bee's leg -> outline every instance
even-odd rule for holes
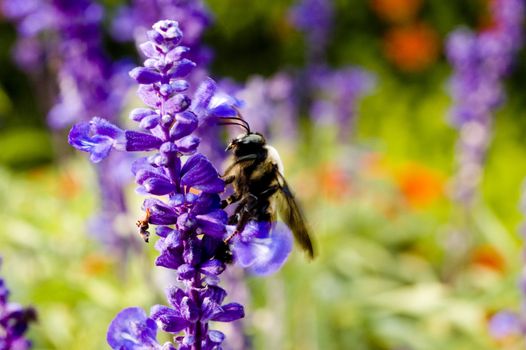
[[[250,219],[254,218],[254,210],[257,205],[258,197],[252,194],[250,194],[244,198],[242,202],[236,209],[236,211],[232,217],[237,217],[236,229],[230,236],[225,239],[225,243],[227,243],[235,236],[239,233],[242,232],[246,225],[250,220]]]
[[[227,207],[227,206],[240,200],[241,196],[239,193],[233,193],[233,194],[228,197],[228,198],[221,201],[221,208],[223,209]]]
[[[224,176],[223,178],[223,182],[224,180],[225,184],[231,184],[235,179],[235,175],[231,175],[229,176]]]
[[[273,195],[273,194],[277,192],[277,191],[280,187],[278,185],[274,185],[269,187],[265,190],[266,191],[261,192],[258,197],[261,198],[268,198]]]

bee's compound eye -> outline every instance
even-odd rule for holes
[[[243,139],[243,143],[250,144],[264,144],[265,142],[265,140],[261,134],[257,133],[250,133],[252,134],[247,134]]]

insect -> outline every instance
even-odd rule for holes
[[[146,207],[146,212],[145,217],[146,218],[137,220],[136,225],[139,229],[139,233],[142,237],[145,242],[148,243],[149,241],[150,232],[148,231],[149,227],[149,221],[151,214],[150,209]]]
[[[266,222],[276,222],[276,212],[292,232],[297,242],[310,258],[314,258],[314,250],[303,214],[290,189],[283,175],[283,165],[276,149],[266,143],[264,136],[259,133],[251,131],[248,123],[238,113],[238,117],[231,117],[219,124],[226,125],[236,125],[245,129],[246,133],[239,136],[230,142],[226,150],[233,152],[233,160],[224,173],[223,178],[226,184],[232,184],[234,193],[222,201],[222,207],[237,203],[234,212],[229,218],[229,224],[236,225],[235,230],[224,242],[228,243],[233,237],[241,232],[249,221]]]

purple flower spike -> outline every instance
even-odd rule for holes
[[[155,262],[157,266],[175,270],[178,275],[178,286],[169,289],[168,298],[171,306],[157,305],[153,307],[149,319],[141,309],[133,308],[124,310],[114,319],[108,331],[108,342],[113,349],[219,349],[224,338],[223,333],[209,329],[208,321],[230,322],[244,316],[244,310],[240,304],[232,303],[222,304],[226,294],[217,293],[219,277],[226,267],[225,260],[219,257],[224,245],[222,240],[226,232],[227,214],[221,209],[219,193],[224,191],[225,184],[212,164],[204,155],[196,152],[201,140],[194,134],[211,116],[231,114],[234,108],[228,104],[229,99],[218,100],[215,94],[215,83],[209,78],[194,100],[190,94],[190,83],[182,78],[192,71],[196,64],[184,57],[186,50],[177,45],[184,39],[176,21],[162,21],[155,24],[148,33],[149,41],[140,46],[147,57],[143,67],[133,69],[129,74],[140,84],[138,94],[148,108],[134,109],[130,116],[143,131],[121,130],[103,119],[95,118],[90,122],[76,125],[70,133],[70,142],[74,147],[90,153],[92,161],[100,161],[113,149],[130,152],[152,152],[150,156],[137,159],[131,167],[140,193],[165,198],[149,197],[142,203],[147,217],[138,223],[142,237],[149,237],[149,225],[162,225],[155,230],[160,237],[155,246],[160,253]],[[170,334],[184,334],[175,338],[175,343],[159,345],[155,339],[157,327]]]
[[[300,0],[296,6],[291,10],[290,17],[292,24],[307,35],[308,45],[311,57],[314,59],[319,59],[327,46],[329,34],[332,29],[333,17],[333,7],[332,0]]]
[[[292,249],[293,243],[292,235],[287,226],[280,222],[275,223],[271,228],[270,223],[266,222],[261,223],[252,221],[248,223],[243,231],[233,238],[233,245],[232,249],[234,257],[237,263],[243,267],[248,268],[250,272],[256,275],[269,275],[279,270],[286,260]]]
[[[457,146],[457,171],[454,181],[454,199],[466,206],[471,204],[476,193],[476,189],[482,178],[487,149],[490,143],[492,133],[493,115],[505,100],[505,92],[503,86],[503,81],[510,73],[519,50],[523,45],[523,24],[525,12],[525,3],[521,0],[496,0],[491,3],[490,11],[495,25],[488,30],[479,33],[463,28],[457,29],[449,35],[446,46],[447,56],[454,70],[450,82],[450,93],[454,102],[450,114],[451,123],[459,130],[460,135]]]

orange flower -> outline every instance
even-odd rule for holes
[[[384,40],[384,50],[385,54],[390,61],[401,70],[408,72],[416,72],[424,70],[433,64],[437,59],[439,52],[439,39],[434,29],[425,23],[418,23],[405,26],[392,28],[387,34]]]
[[[350,180],[348,175],[345,170],[339,167],[335,164],[328,163],[323,165],[319,171],[320,187],[321,192],[323,196],[330,199],[337,200],[341,200],[345,198],[345,196],[349,194],[350,188]]]
[[[75,197],[79,193],[81,189],[81,185],[79,183],[79,179],[75,177],[73,173],[66,171],[64,171],[59,174],[58,179],[58,183],[59,193],[61,197],[70,199]]]
[[[414,207],[420,207],[428,205],[444,195],[444,177],[435,171],[420,164],[411,163],[406,166],[399,174],[397,177],[398,184],[403,195],[409,204]]]
[[[414,19],[422,4],[422,0],[371,0],[371,6],[374,11],[379,17],[388,22],[395,23],[404,23]]]
[[[477,265],[481,266],[501,272],[505,272],[505,262],[502,256],[499,252],[495,247],[491,245],[485,244],[477,247],[473,253],[472,258],[472,262]]]
[[[108,271],[111,265],[111,260],[107,257],[101,254],[96,253],[92,253],[85,258],[82,265],[84,272],[89,275],[92,276],[100,275]]]

